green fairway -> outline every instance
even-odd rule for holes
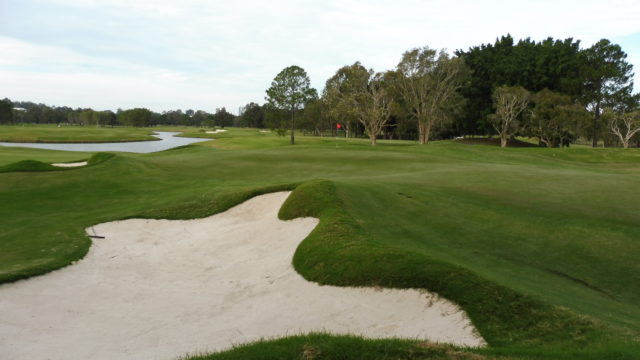
[[[640,151],[636,149],[584,149],[506,148],[441,141],[422,146],[410,141],[382,141],[373,149],[366,140],[297,136],[297,146],[288,145],[288,138],[252,129],[233,129],[215,136],[192,129],[183,135],[215,138],[216,140],[151,154],[119,154],[96,165],[59,172],[0,172],[0,283],[48,272],[82,258],[90,246],[83,229],[97,223],[136,216],[171,218],[201,217],[224,210],[258,193],[297,188],[280,212],[283,219],[309,215],[321,218],[320,226],[301,244],[293,261],[297,271],[305,278],[327,284],[428,288],[462,305],[491,347],[473,351],[493,359],[503,356],[519,359],[635,359],[640,352],[640,192]],[[391,341],[362,342],[358,339],[317,335],[258,344],[213,358],[257,358],[266,352],[273,358],[300,358],[307,348],[337,354],[342,347],[363,347],[361,358],[390,358],[479,359],[478,355],[447,348],[418,346],[415,342]],[[92,154],[0,147],[0,166],[30,159],[45,162],[87,160]],[[7,132],[10,127],[0,127],[0,139]]]

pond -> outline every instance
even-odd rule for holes
[[[195,138],[179,137],[173,136],[180,132],[157,132],[153,134],[161,140],[151,141],[119,142],[105,143],[28,143],[0,142],[0,146],[21,147],[25,147],[54,150],[75,151],[89,152],[112,151],[142,153],[148,153],[160,151],[197,142],[206,141],[212,139]]]

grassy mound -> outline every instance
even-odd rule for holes
[[[11,172],[34,172],[57,171],[65,171],[77,169],[83,167],[68,167],[56,166],[36,160],[23,160],[5,165],[0,167],[0,173]],[[114,154],[102,152],[98,152],[91,156],[87,161],[87,166],[91,166],[99,164],[112,158],[116,155]],[[72,162],[83,161],[81,160],[77,160]]]
[[[475,145],[501,146],[500,138],[463,138],[461,139],[457,139],[454,141],[462,144]],[[530,142],[523,141],[518,139],[507,139],[507,146],[510,147],[520,148],[525,147],[539,147],[535,144]]]
[[[34,172],[51,171],[66,170],[65,168],[53,166],[53,165],[34,160],[24,160],[8,164],[0,167],[0,173],[9,172]]]
[[[87,166],[91,166],[99,164],[115,157],[115,154],[104,152],[98,152],[94,154],[87,160]]]
[[[280,359],[285,360],[342,359],[361,360],[375,359],[386,360],[409,359],[422,359],[445,360],[451,359],[462,360],[476,360],[495,359],[495,357],[487,357],[450,346],[430,343],[394,339],[390,340],[378,340],[364,339],[353,336],[335,336],[320,333],[307,335],[293,336],[271,341],[260,341],[254,344],[238,346],[229,351],[215,354],[191,357],[190,360],[249,360]]]
[[[493,346],[560,343],[585,344],[593,340],[598,331],[593,323],[568,311],[551,306],[484,279],[466,269],[419,254],[372,242],[367,234],[347,211],[333,182],[318,180],[303,184],[297,188],[286,201],[279,213],[281,219],[292,219],[298,217],[311,216],[320,218],[320,224],[299,246],[293,258],[293,266],[305,279],[323,284],[342,286],[376,286],[394,288],[420,288],[435,292],[455,302],[465,309],[474,324],[488,343]]]

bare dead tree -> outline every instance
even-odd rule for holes
[[[635,111],[633,112],[620,114],[616,114],[612,116],[611,125],[611,130],[614,135],[618,136],[624,148],[627,149],[630,141],[634,135],[640,132],[640,111]]]
[[[521,87],[513,87],[503,86],[497,88],[494,92],[493,97],[494,105],[496,109],[496,113],[491,118],[491,122],[493,126],[500,135],[501,141],[501,147],[506,147],[509,136],[513,134],[517,118],[528,106],[530,94],[527,90]]]

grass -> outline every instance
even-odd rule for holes
[[[313,215],[322,219],[317,229],[299,246],[292,263],[305,278],[327,284],[427,288],[461,304],[491,347],[471,353],[425,354],[417,352],[418,342],[387,340],[366,341],[358,338],[314,335],[264,342],[212,356],[216,358],[301,358],[305,346],[318,348],[323,358],[359,357],[345,349],[351,346],[364,354],[359,358],[457,358],[572,359],[635,359],[640,352],[640,244],[637,240],[640,229],[640,152],[636,149],[576,149],[506,148],[462,144],[446,141],[421,146],[407,141],[383,141],[375,148],[368,147],[367,140],[297,137],[298,145],[288,146],[288,138],[246,129],[230,129],[225,133],[212,135],[213,141],[152,154],[121,154],[93,166],[53,172],[6,172],[0,174],[0,211],[0,281],[5,282],[40,274],[66,265],[84,256],[90,244],[83,230],[93,224],[130,217],[192,218],[222,211],[258,193],[296,188],[279,214],[284,218]],[[86,159],[86,155],[28,149],[0,148],[0,165],[29,159],[43,162]]]
[[[7,172],[32,172],[55,171],[61,171],[72,170],[76,167],[63,167],[51,165],[52,164],[34,160],[19,160],[19,161],[1,166],[0,167],[0,173]],[[108,160],[115,156],[114,154],[102,152],[99,152],[92,155],[87,161],[87,166],[93,166]]]
[[[152,136],[153,130],[146,128],[123,127],[75,126],[38,125],[6,125],[0,126],[0,142],[55,143],[84,143],[107,142],[119,142],[153,140],[158,140],[158,138]]]

